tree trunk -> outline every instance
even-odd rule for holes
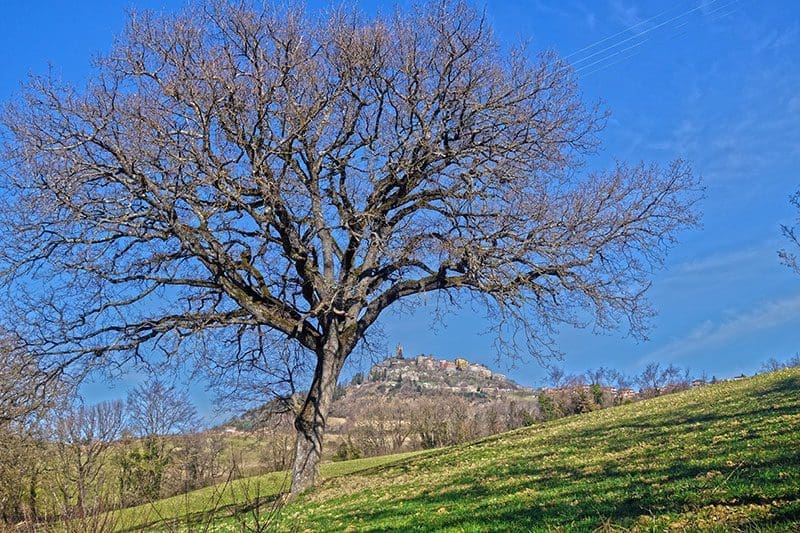
[[[38,521],[38,494],[37,490],[38,478],[38,471],[34,470],[31,476],[29,483],[29,494],[30,516],[31,521],[34,523]]]
[[[316,484],[319,473],[319,463],[322,455],[324,434],[327,420],[339,374],[345,357],[340,352],[340,346],[337,334],[333,333],[318,353],[314,377],[307,397],[302,408],[294,420],[297,433],[290,496],[295,496]]]
[[[85,511],[85,496],[86,492],[85,487],[85,476],[84,469],[79,456],[78,455],[78,460],[76,480],[77,490],[76,489],[78,518],[84,518],[86,514]]]

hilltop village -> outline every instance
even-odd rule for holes
[[[412,388],[418,391],[431,391],[450,392],[460,394],[479,394],[487,396],[495,396],[511,392],[533,394],[533,389],[522,386],[510,380],[503,374],[494,372],[483,364],[469,362],[463,358],[457,358],[451,361],[434,358],[432,355],[418,355],[412,358],[404,358],[401,349],[397,354],[376,364],[369,372],[365,384],[375,383],[384,385],[384,388]]]
[[[419,392],[426,391],[455,393],[463,396],[495,398],[512,394],[516,397],[533,396],[542,393],[559,393],[579,387],[588,390],[590,386],[584,383],[566,383],[561,386],[533,388],[520,385],[501,373],[493,371],[485,365],[471,362],[461,356],[452,360],[438,359],[430,355],[421,354],[410,358],[403,357],[402,348],[398,346],[396,354],[374,365],[362,383],[357,379],[351,383],[357,390],[362,387],[371,389],[376,388],[375,392],[388,393],[406,390]],[[615,387],[607,384],[599,387],[603,394],[615,398],[619,403],[637,398],[637,391],[628,387]],[[702,384],[698,379],[691,386]]]

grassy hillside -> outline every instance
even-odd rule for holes
[[[263,500],[265,510],[272,507],[270,502],[280,492],[288,489],[290,479],[287,472],[273,472],[264,475],[235,480],[212,487],[208,487],[148,504],[117,511],[94,522],[112,525],[115,530],[119,531],[191,529],[203,530],[213,518],[219,519],[224,516],[252,505],[257,498]],[[410,458],[424,452],[412,452],[385,456],[321,464],[321,476],[326,479],[351,474],[360,470],[369,469]],[[208,516],[213,513],[218,516]]]
[[[629,528],[639,530],[800,530],[800,370],[794,369],[734,382],[721,383],[649,401],[555,421],[326,481],[324,485],[283,510],[279,529],[374,531],[405,530],[445,530],[460,531],[554,529],[580,530]],[[222,520],[215,524],[219,530],[236,528],[232,521]]]
[[[452,531],[525,530],[691,531],[695,530],[800,531],[800,368],[733,382],[721,383],[657,399],[555,421],[455,447],[406,457],[398,456],[326,465],[327,479],[323,485],[280,511],[277,530],[314,531],[361,531],[448,530]],[[151,515],[147,522],[123,520],[130,527],[157,523],[156,513],[174,520],[156,525],[159,530],[186,527],[210,507],[225,508],[206,490],[157,503],[158,513],[142,508],[132,511],[136,516]],[[222,511],[208,524],[213,531],[242,531],[242,517],[232,518]],[[261,496],[276,493],[284,476],[276,473],[259,479]],[[254,486],[252,478],[221,500],[230,505],[240,501],[233,493]]]

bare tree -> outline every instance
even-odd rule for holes
[[[760,366],[760,372],[765,373],[772,372],[788,368],[800,367],[800,354],[796,354],[784,362],[772,357],[765,362]]]
[[[640,388],[640,394],[645,398],[651,398],[662,394],[686,389],[690,387],[692,379],[690,368],[683,369],[673,364],[663,367],[658,363],[652,362],[647,364],[640,374],[635,377],[635,381]]]
[[[13,524],[27,521],[29,525],[39,520],[39,513],[43,506],[41,505],[42,479],[47,477],[53,466],[46,440],[50,433],[43,430],[42,418],[47,412],[40,408],[29,413],[26,417],[13,420],[0,422],[0,529],[11,528]]]
[[[284,470],[290,467],[293,456],[293,445],[295,441],[291,417],[288,412],[275,415],[262,427],[258,431],[262,448],[260,456],[260,461],[267,471],[277,471]]]
[[[439,291],[484,305],[510,355],[527,352],[542,354],[558,324],[586,325],[587,315],[598,328],[624,327],[641,334],[651,313],[643,297],[650,277],[678,231],[695,223],[699,184],[686,164],[617,166],[607,172],[581,172],[585,156],[596,151],[605,115],[582,104],[572,68],[554,54],[504,50],[494,40],[484,18],[462,2],[437,2],[373,21],[343,9],[312,18],[301,10],[209,0],[205,8],[159,17],[147,13],[132,15],[126,31],[83,91],[49,78],[33,78],[23,96],[1,114],[7,138],[2,156],[5,204],[1,214],[3,282],[35,325],[25,333],[30,349],[61,359],[61,364],[116,364],[145,358],[155,348],[168,355],[188,352],[188,339],[213,348],[221,338],[229,342],[221,358],[243,364],[285,338],[300,345],[315,367],[294,423],[298,434],[291,492],[296,493],[315,483],[332,395],[345,360],[386,308],[420,294]]]
[[[124,423],[123,403],[119,400],[87,406],[79,404],[63,412],[54,413],[53,429],[61,467],[59,488],[64,499],[65,508],[69,508],[74,498],[78,518],[103,510],[95,507],[93,497],[103,496],[108,493],[101,487],[105,481],[101,474],[107,462],[107,450],[121,435]]]
[[[783,263],[790,267],[796,272],[800,273],[800,263],[795,252],[783,249],[778,252],[779,256]],[[797,226],[781,225],[781,229],[784,236],[792,243],[795,248],[800,247],[800,235]],[[800,212],[800,192],[800,190],[791,196],[790,201],[793,206]],[[797,218],[797,222],[800,222],[800,213]]]
[[[170,477],[162,488],[162,492],[169,496],[186,492],[209,485],[222,478],[225,471],[225,466],[223,462],[229,444],[226,440],[224,435],[218,432],[207,431],[203,432],[195,432],[175,437],[177,445],[172,454],[174,467]]]
[[[616,388],[616,393],[613,400],[616,406],[625,402],[628,391],[632,393],[631,388],[633,381],[631,377],[620,371],[614,370],[609,370],[608,378],[610,383]]]
[[[66,391],[66,384],[55,375],[51,375],[42,367],[38,358],[26,350],[22,340],[0,327],[0,429],[7,424],[23,422],[33,414],[40,414],[61,400]]]
[[[130,427],[137,436],[144,437],[158,437],[178,433],[184,433],[197,430],[200,423],[196,409],[185,391],[178,390],[174,385],[167,385],[158,378],[151,378],[132,389],[128,394],[126,404]]]
[[[589,369],[584,374],[587,384],[591,385],[610,386],[614,379],[614,370],[603,367],[599,367],[596,369]]]
[[[127,400],[127,413],[131,430],[139,440],[122,460],[123,479],[130,488],[138,492],[137,496],[156,500],[160,495],[167,467],[171,460],[172,453],[180,441],[173,437],[177,434],[195,431],[199,428],[199,421],[195,407],[185,392],[177,390],[174,385],[167,385],[157,378],[152,378],[140,384],[128,393]]]
[[[549,365],[547,368],[547,374],[546,383],[554,388],[558,388],[565,384],[568,379],[567,375],[565,371],[562,367],[555,365]]]
[[[416,431],[410,421],[412,414],[417,408],[417,403],[409,399],[395,399],[391,401],[384,397],[376,397],[350,414],[350,418],[354,420],[350,425],[348,435],[361,451],[370,456],[399,452]]]
[[[51,375],[43,368],[36,356],[28,352],[19,338],[0,327],[0,523],[16,523],[26,519],[37,521],[40,480],[43,472],[51,465],[47,458],[46,443],[49,433],[43,427],[43,420],[56,405],[66,400],[67,386],[57,375]]]
[[[785,364],[773,357],[771,357],[761,365],[760,370],[761,372],[766,373],[773,372],[785,368]]]

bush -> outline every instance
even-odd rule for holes
[[[349,435],[346,440],[342,442],[338,445],[337,450],[333,458],[334,461],[343,461],[362,458],[362,452],[353,444]]]

